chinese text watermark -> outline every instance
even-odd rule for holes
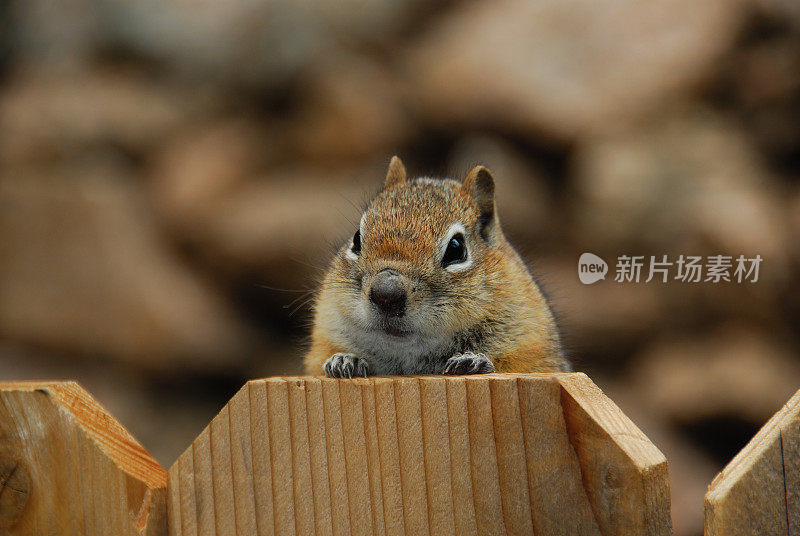
[[[618,283],[631,282],[635,283],[655,281],[665,283],[671,280],[687,283],[697,283],[701,282],[712,283],[728,282],[745,283],[757,283],[759,276],[759,268],[763,258],[759,254],[754,257],[722,255],[705,256],[680,255],[676,258],[671,258],[667,255],[657,256],[636,256],[622,255],[617,258],[614,281]],[[603,259],[591,253],[582,253],[578,263],[578,274],[581,282],[588,285],[605,278],[608,271],[608,265]]]

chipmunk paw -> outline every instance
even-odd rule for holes
[[[335,353],[324,363],[324,369],[327,376],[334,378],[351,378],[359,376],[366,377],[370,374],[370,370],[369,363],[364,359],[354,354],[344,353]]]
[[[490,373],[496,371],[493,363],[482,353],[465,352],[454,355],[447,360],[442,374],[449,375],[461,375]]]

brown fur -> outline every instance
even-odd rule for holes
[[[336,352],[361,355],[380,369],[392,373],[431,373],[439,371],[436,364],[459,352],[483,352],[493,363],[498,372],[555,372],[569,369],[562,355],[558,331],[548,304],[521,259],[503,235],[494,205],[494,185],[490,173],[483,167],[475,168],[461,184],[455,181],[407,180],[402,163],[395,157],[390,165],[384,190],[371,202],[364,215],[361,240],[362,251],[356,260],[348,256],[352,242],[344,246],[333,259],[317,296],[311,348],[305,359],[306,374],[320,374],[324,363]],[[415,348],[429,339],[441,342],[439,349],[451,336],[452,342],[440,356],[433,349],[425,365],[387,364],[381,350],[386,334],[375,335],[375,347],[370,346],[373,320],[368,295],[372,280],[379,271],[388,267],[401,273],[408,293],[408,315],[403,320],[419,334]],[[454,223],[462,223],[472,264],[462,271],[448,271],[441,266],[443,236]],[[395,352],[393,342],[387,342],[388,353]]]

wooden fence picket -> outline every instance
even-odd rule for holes
[[[346,380],[312,377],[278,377],[249,381],[211,421],[166,473],[121,425],[74,382],[0,382],[0,533],[4,536],[62,535],[199,536],[317,535],[348,536],[531,534],[668,536],[671,532],[667,463],[663,455],[584,374],[495,374],[461,377],[388,377]],[[786,504],[796,496],[798,458],[797,404],[795,400],[756,443],[774,456],[774,438],[782,439],[781,480],[784,525],[797,531],[797,507]],[[726,511],[736,513],[730,519],[742,524],[742,512],[714,504],[712,526],[722,526]],[[775,479],[773,467],[759,472]]]
[[[705,508],[704,531],[706,536],[735,536],[739,535],[780,536],[800,536],[800,389],[762,428],[756,435],[713,480],[705,497]]]
[[[584,374],[493,374],[467,377],[404,377],[339,380],[324,378],[273,378],[248,382],[170,469],[171,491],[168,502],[170,536],[206,533],[206,528],[217,527],[216,534],[234,535],[301,534],[368,535],[481,534],[670,535],[671,531],[667,462],[661,453]],[[250,459],[250,472],[242,465]],[[191,481],[194,487],[179,484]]]
[[[0,382],[0,534],[7,536],[77,535],[88,536],[160,536],[166,534],[166,508],[167,474],[132,436],[85,391],[75,382]]]

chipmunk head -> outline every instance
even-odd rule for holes
[[[342,320],[351,336],[353,332],[364,335],[363,341],[374,341],[376,336],[390,347],[394,344],[412,344],[414,339],[434,346],[439,341],[450,341],[479,322],[491,299],[490,289],[496,284],[496,267],[504,240],[495,208],[493,176],[484,166],[474,167],[462,182],[448,179],[409,179],[400,158],[394,157],[391,161],[383,190],[369,203],[351,240],[342,249],[334,262],[339,264],[333,283],[346,291],[339,293]]]

